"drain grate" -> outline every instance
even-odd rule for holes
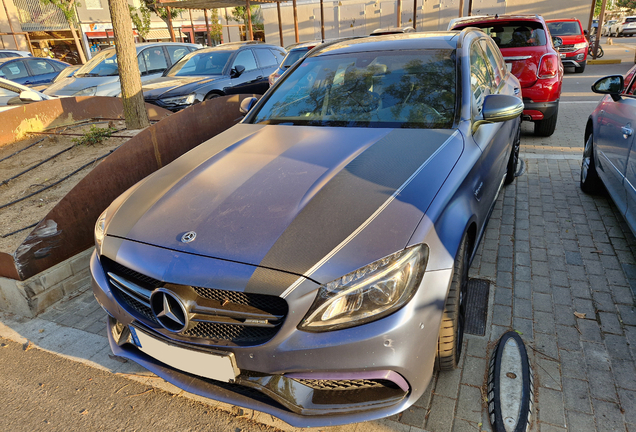
[[[490,282],[482,279],[470,279],[468,283],[466,305],[465,332],[471,334],[481,336],[485,335],[488,308],[489,288]]]

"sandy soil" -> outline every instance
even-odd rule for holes
[[[76,145],[72,138],[80,138],[63,134],[85,134],[90,128],[90,123],[79,127],[60,129],[49,135],[34,135],[15,143],[0,148],[0,207],[24,197],[58,181],[84,165],[114,150],[128,140],[130,136],[109,138],[97,145]],[[82,179],[100,162],[90,165],[53,187],[24,200],[0,209],[0,251],[12,254],[33,229],[31,228],[20,231],[12,235],[2,238],[8,234],[38,222]],[[7,180],[52,156],[69,148],[54,158],[12,180]],[[124,122],[115,121],[110,124],[119,130],[125,127]],[[40,140],[40,142],[14,156],[10,155]],[[112,134],[116,136],[131,135],[132,131],[123,131]],[[96,124],[97,128],[109,127],[107,124]]]

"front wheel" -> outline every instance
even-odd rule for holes
[[[593,136],[591,133],[586,142],[583,155],[580,178],[580,187],[585,193],[592,194],[596,194],[602,191],[602,182],[596,170],[593,149]]]
[[[459,362],[461,355],[466,314],[465,303],[467,297],[468,275],[470,252],[471,248],[468,240],[468,236],[464,234],[459,247],[455,260],[452,280],[448,295],[445,304],[438,339],[438,347],[435,362],[435,367],[437,370],[444,371],[452,370],[458,367]]]
[[[517,170],[519,157],[520,143],[520,130],[521,128],[519,123],[513,144],[511,153],[508,162],[506,176],[504,182],[506,185],[510,184],[514,181]]]

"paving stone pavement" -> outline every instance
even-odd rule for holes
[[[634,289],[636,285],[636,240],[609,197],[584,195],[578,185],[585,122],[596,103],[561,103],[556,134],[548,138],[533,137],[530,124],[523,124],[521,156],[525,167],[524,173],[502,191],[470,271],[470,276],[491,281],[487,330],[485,337],[466,335],[460,369],[447,373],[435,374],[425,395],[413,406],[400,414],[379,422],[319,429],[325,431],[381,431],[434,432],[491,431],[486,412],[484,394],[487,361],[496,341],[507,330],[517,330],[525,342],[536,378],[535,407],[531,431],[636,431],[636,313],[634,307]],[[75,297],[66,299],[40,316],[40,320],[102,336],[95,343],[105,340],[105,314],[94,300],[89,287],[84,287]],[[261,413],[254,418],[284,430],[298,430]],[[177,394],[184,393],[156,378],[151,384]],[[109,348],[99,346],[93,359],[107,356]],[[231,411],[231,406],[207,401]],[[113,371],[123,369],[111,360]],[[127,370],[140,373],[130,364]]]

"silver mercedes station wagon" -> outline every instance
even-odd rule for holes
[[[523,107],[518,80],[509,72],[493,40],[480,30],[468,29],[459,32],[399,34],[342,41],[317,47],[295,65],[258,101],[248,97],[240,105],[246,116],[241,123],[207,141],[129,189],[109,206],[97,221],[91,267],[95,296],[109,315],[108,334],[113,353],[136,362],[188,392],[275,415],[294,426],[334,425],[375,419],[403,411],[422,396],[435,369],[453,369],[461,356],[469,267],[501,188],[514,180],[519,150],[520,117]]]

